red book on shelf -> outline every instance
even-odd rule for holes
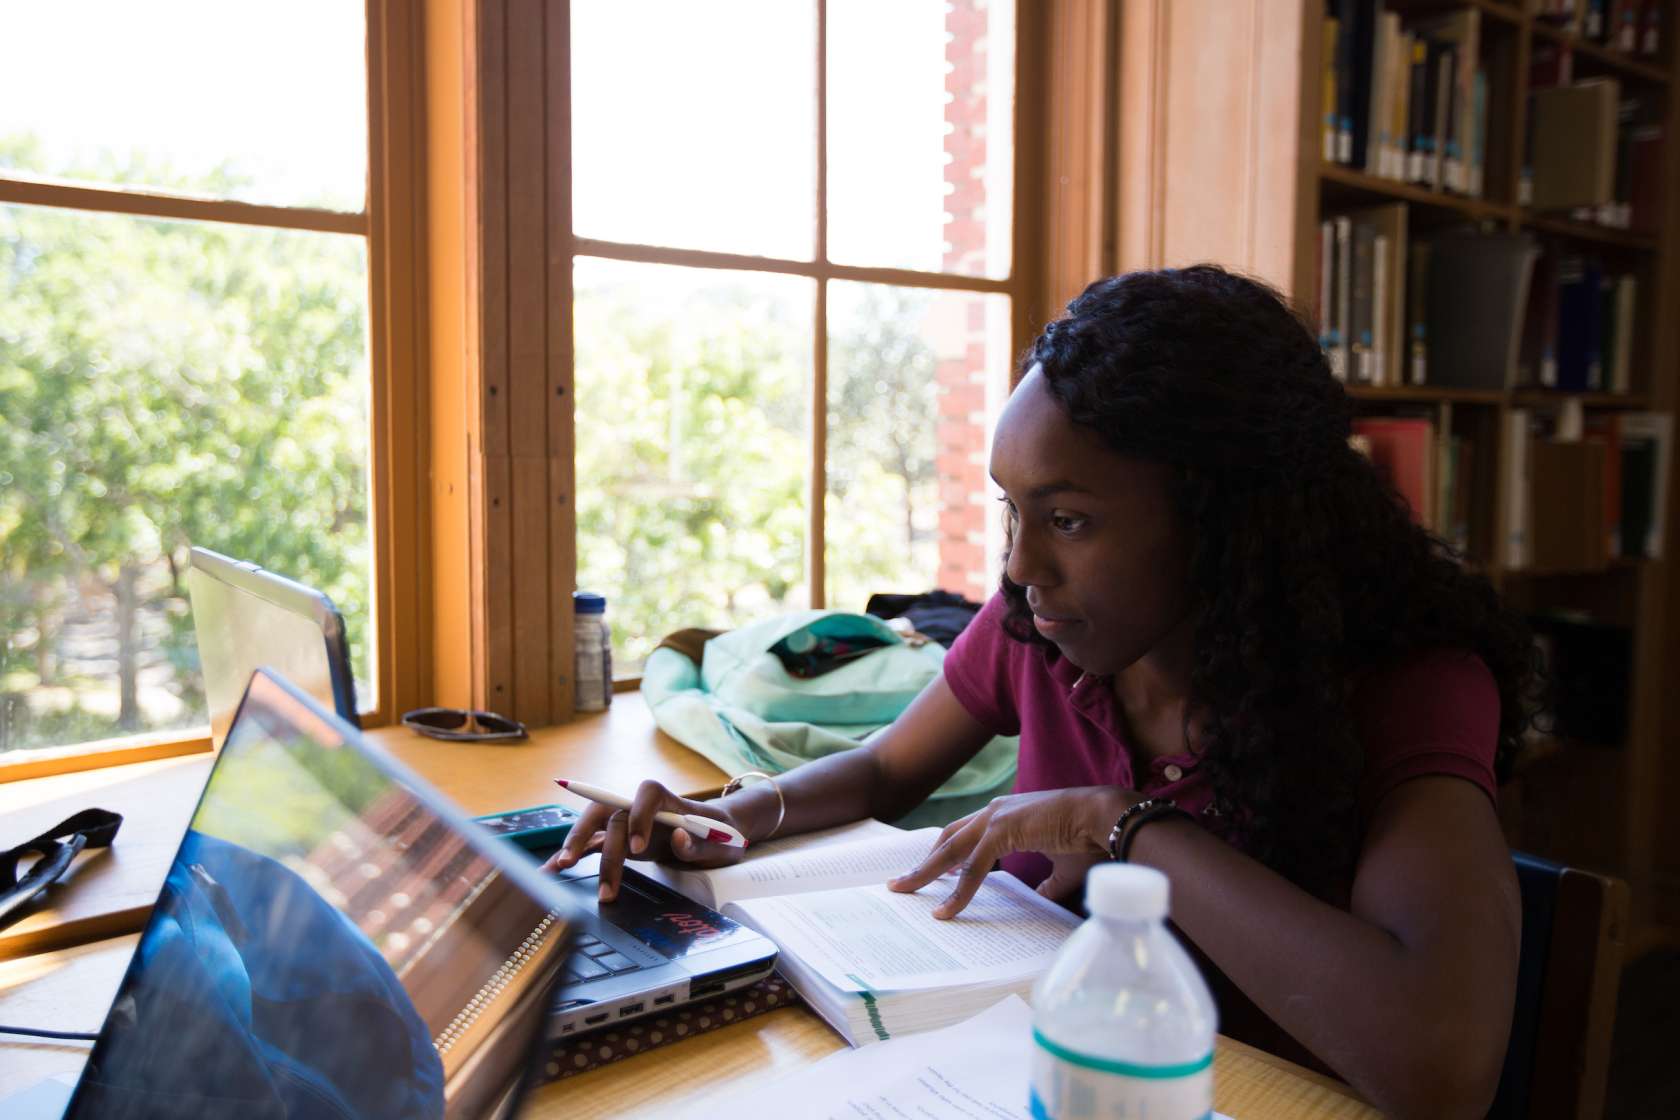
[[[1353,433],[1366,441],[1372,461],[1406,502],[1415,521],[1426,527],[1433,527],[1434,468],[1437,457],[1433,422],[1423,418],[1362,418],[1352,423]]]
[[[1630,227],[1635,232],[1652,235],[1658,234],[1665,199],[1662,190],[1665,137],[1663,124],[1643,124],[1632,127],[1628,136],[1629,155],[1628,172]]]
[[[1570,85],[1573,80],[1573,50],[1566,44],[1538,41],[1531,47],[1529,88],[1534,89],[1553,88]]]
[[[1606,544],[1606,556],[1620,555],[1621,471],[1620,420],[1615,413],[1588,416],[1584,422],[1583,440],[1602,443],[1606,446],[1604,489]]]

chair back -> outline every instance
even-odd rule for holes
[[[1602,1113],[1618,984],[1627,926],[1630,893],[1625,882],[1516,852],[1514,861],[1520,887],[1523,924],[1513,1022],[1501,1080],[1489,1120],[1592,1120]]]

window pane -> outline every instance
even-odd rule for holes
[[[1012,207],[1015,9],[1012,0],[849,0],[828,5],[829,257],[836,262],[1004,278],[1009,275]]]
[[[136,732],[201,727],[207,719],[184,581],[189,544],[254,561],[327,592],[345,613],[364,691],[372,684],[367,464],[369,439],[365,240],[353,237],[0,206],[0,633],[0,749],[68,744]]]
[[[987,465],[991,428],[1009,388],[1009,297],[837,282],[830,285],[826,543],[827,605],[860,612],[872,592],[922,592],[938,587],[984,601],[995,585],[1003,541]]]
[[[727,628],[809,604],[805,576],[813,280],[757,273],[725,272],[578,258],[575,264],[578,520],[579,585],[606,594],[619,672],[635,667],[665,634],[689,626]]]
[[[6,60],[0,67],[0,169],[106,184],[136,185],[253,202],[358,210],[364,205],[366,176],[365,37],[363,4],[344,0],[292,0],[284,4],[229,3],[224,0],[169,0],[144,4],[126,0],[0,0],[0,27],[5,28]]]
[[[810,0],[574,0],[572,5],[573,175],[575,229],[582,237],[805,260],[812,257],[815,235],[815,13]]]

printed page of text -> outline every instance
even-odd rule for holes
[[[1011,981],[1040,972],[1081,919],[1040,896],[1006,872],[993,872],[965,910],[950,921],[933,918],[932,912],[954,888],[955,878],[945,877],[913,894],[895,893],[880,885],[750,900],[736,905],[741,917],[838,989],[853,991],[914,990]]]
[[[731,901],[780,893],[816,889],[827,889],[859,882],[880,882],[909,870],[915,862],[877,874],[860,872],[871,858],[862,854],[837,858],[816,852],[871,842],[881,844],[886,853],[874,862],[879,862],[904,846],[904,838],[929,832],[936,838],[938,829],[912,833],[870,818],[823,830],[783,837],[751,846],[739,864],[706,870],[687,870],[678,865],[642,863],[636,869],[694,900],[719,909]],[[814,881],[807,877],[823,866],[839,872],[840,878]],[[812,854],[814,859],[794,865],[792,857]],[[923,841],[922,854],[931,849],[931,838]]]

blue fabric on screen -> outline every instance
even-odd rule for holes
[[[198,832],[189,832],[157,904],[158,910],[137,952],[138,975],[130,997],[114,1010],[108,1029],[123,1035],[85,1089],[93,1114],[120,1116],[183,1115],[184,1098],[169,1095],[169,1085],[191,1085],[191,1114],[253,1120],[311,1117],[442,1117],[442,1068],[426,1027],[388,964],[366,937],[297,875],[272,859]]]

